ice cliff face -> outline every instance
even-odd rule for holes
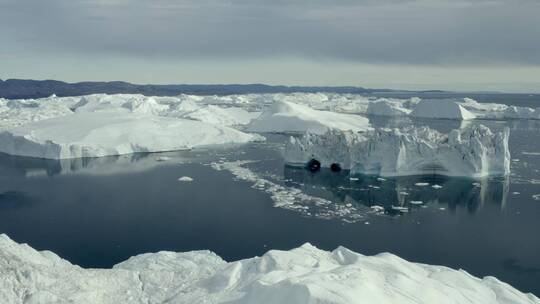
[[[228,263],[210,251],[196,251],[183,253],[165,252],[142,254],[116,265],[111,269],[84,269],[72,264],[49,251],[37,251],[25,244],[18,244],[2,233],[0,237],[0,302],[4,304],[25,303],[188,303],[234,303],[238,304],[305,303],[353,304],[358,303],[391,303],[500,304],[539,304],[540,300],[532,294],[525,294],[492,277],[478,278],[460,270],[409,262],[391,254],[385,253],[374,256],[364,256],[340,246],[332,252],[320,250],[309,244],[287,251],[271,250],[262,256]]]
[[[510,155],[508,145],[509,129],[494,134],[489,128],[482,125],[477,125],[453,130],[447,135],[425,127],[400,130],[396,129],[379,129],[363,133],[346,132],[333,130],[322,135],[308,134],[300,138],[291,138],[285,150],[284,155],[286,162],[293,165],[305,165],[312,159],[319,161],[323,167],[330,167],[335,164],[344,169],[349,169],[352,174],[369,174],[385,176],[393,176],[431,174],[454,176],[480,177],[490,175],[507,175],[510,171]]]

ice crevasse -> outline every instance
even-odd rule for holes
[[[333,130],[321,135],[309,133],[301,137],[291,137],[285,149],[284,154],[285,161],[290,165],[301,166],[307,165],[312,160],[317,162],[322,167],[347,169],[352,174],[364,174],[386,176],[400,176],[430,174],[435,174],[451,176],[480,177],[491,175],[507,175],[510,171],[510,154],[508,145],[509,129],[493,132],[488,128],[482,125],[474,125],[459,129],[454,129],[447,134],[443,134],[437,131],[426,127],[402,129],[380,129],[363,132],[353,132]]]

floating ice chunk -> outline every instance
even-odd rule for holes
[[[358,115],[344,114],[326,111],[315,110],[307,106],[289,102],[280,101],[275,103],[269,107],[256,119],[248,125],[247,130],[253,132],[299,133],[310,132],[320,134],[324,133],[330,129],[361,131],[369,130],[369,122],[367,118]]]
[[[470,112],[463,107],[454,100],[440,99],[435,99],[431,100],[423,100],[419,103],[415,107],[411,114],[411,116],[415,117],[428,118],[449,119],[464,120],[474,119],[475,115]]]
[[[179,178],[178,177],[178,181],[185,182],[192,182],[194,179],[188,176],[183,176]]]
[[[383,206],[375,205],[374,205],[370,207],[373,211],[380,212],[384,212],[384,210],[385,210]]]
[[[532,195],[532,197],[535,201],[536,200],[540,201],[540,194],[534,194],[536,195]]]
[[[443,186],[436,184],[431,186],[433,187],[432,188],[436,189],[440,189],[444,187]]]
[[[422,187],[429,186],[429,183],[423,182],[418,182],[414,184],[416,185],[414,186]]]
[[[341,168],[350,170],[350,174],[366,174],[384,176],[394,176],[436,174],[454,176],[481,177],[491,175],[507,175],[510,171],[510,153],[508,147],[509,129],[495,133],[483,125],[473,125],[462,129],[451,130],[448,135],[442,134],[435,130],[427,128],[387,129],[381,129],[360,133],[332,130],[324,134],[313,134],[309,133],[300,138],[291,137],[284,152],[285,161],[291,165],[304,166],[313,159],[319,161],[322,167],[330,167],[334,164],[338,164]]]
[[[171,160],[171,157],[165,156],[159,156],[161,157],[157,157],[156,160],[156,161],[163,162]]]
[[[391,209],[397,211],[401,212],[402,213],[407,213],[409,212],[409,208],[400,206],[391,206]]]
[[[423,201],[417,201],[413,200],[413,201],[408,202],[413,205],[422,205],[423,203]]]
[[[521,154],[526,155],[540,156],[540,152],[534,152],[522,151]]]

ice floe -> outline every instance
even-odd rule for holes
[[[482,125],[475,125],[460,129],[454,129],[447,134],[443,134],[430,128],[382,129],[361,133],[333,130],[321,135],[309,133],[299,138],[291,137],[284,152],[284,158],[289,165],[304,166],[311,162],[317,162],[320,166],[330,168],[333,164],[349,170],[351,174],[365,174],[385,176],[394,176],[432,174],[437,174],[451,176],[479,177],[491,175],[507,175],[510,171],[510,154],[508,146],[509,129],[494,133],[488,128]]]
[[[287,251],[271,250],[261,256],[233,262],[226,262],[217,255],[209,251],[196,251],[181,253],[163,251],[138,255],[116,265],[111,269],[85,269],[72,264],[49,251],[37,251],[26,244],[18,244],[3,233],[0,237],[0,298],[5,303],[214,303],[292,303],[348,303],[441,303],[508,304],[512,303],[537,304],[540,300],[532,294],[525,294],[493,277],[476,278],[463,270],[456,270],[446,267],[409,262],[389,253],[383,253],[373,256],[366,256],[341,247],[330,252],[318,249],[307,243],[298,248]]]

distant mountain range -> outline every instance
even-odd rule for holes
[[[149,96],[172,96],[181,94],[204,95],[222,95],[237,94],[260,93],[283,93],[302,92],[306,93],[315,92],[346,93],[358,93],[392,92],[395,90],[381,89],[368,89],[360,87],[347,86],[327,87],[305,86],[277,86],[261,84],[252,84],[194,85],[189,84],[169,85],[141,85],[118,81],[108,82],[87,82],[69,83],[53,80],[33,80],[10,79],[6,80],[0,80],[0,98],[6,98],[10,99],[21,98],[39,98],[51,96],[53,94],[60,96],[74,96],[99,93],[104,93],[111,94],[122,93],[141,94]]]

